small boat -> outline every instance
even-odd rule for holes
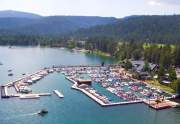
[[[10,70],[9,68],[8,72],[12,72],[11,68]]]
[[[43,116],[48,113],[48,110],[44,109],[41,110],[37,113],[42,116]]]
[[[27,75],[24,73],[22,73],[22,75]]]
[[[19,86],[19,92],[24,93],[29,93],[33,91],[28,87],[26,86],[21,86],[20,88]]]
[[[2,61],[1,63],[0,61],[0,65],[3,65]]]
[[[13,76],[13,73],[9,73],[8,76]]]

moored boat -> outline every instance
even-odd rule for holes
[[[13,73],[9,73],[8,76],[13,76]]]

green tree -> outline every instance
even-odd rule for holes
[[[76,45],[74,41],[68,41],[67,48],[72,49],[76,47]]]
[[[146,59],[144,62],[144,65],[143,70],[146,71],[150,71],[149,63]]]
[[[132,56],[134,60],[137,60],[141,59],[142,55],[142,51],[139,49],[137,49],[133,51]]]
[[[141,80],[141,75],[139,73],[135,72],[136,73],[133,73],[132,77],[136,79]]]
[[[163,79],[165,72],[165,70],[162,64],[160,64],[158,72],[158,77],[160,83]]]
[[[125,60],[125,66],[124,64],[125,69],[131,69],[132,68],[132,64],[129,60]]]
[[[176,92],[179,93],[180,93],[180,79],[177,79],[176,82]]]
[[[171,84],[171,88],[175,90],[177,92],[175,93],[180,93],[180,78],[176,80],[172,83]]]
[[[176,74],[175,67],[174,69],[171,65],[170,68],[168,70],[169,76],[169,80],[172,81],[176,80],[177,79],[177,75]]]

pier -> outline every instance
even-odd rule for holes
[[[150,101],[146,100],[143,102],[148,105],[150,107],[156,110],[160,110],[169,108],[174,107],[179,107],[180,105],[178,103],[168,100],[160,101],[162,102],[158,103],[154,102],[157,100],[148,100]]]

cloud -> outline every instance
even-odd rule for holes
[[[163,3],[167,4],[180,5],[180,0],[157,0]]]
[[[180,6],[180,0],[148,0],[148,4],[152,6],[157,6],[164,5],[168,6],[166,5],[171,6]]]
[[[149,1],[148,0],[148,4],[152,6],[156,6],[159,5],[157,6],[161,5],[161,3],[157,1],[153,0]]]

